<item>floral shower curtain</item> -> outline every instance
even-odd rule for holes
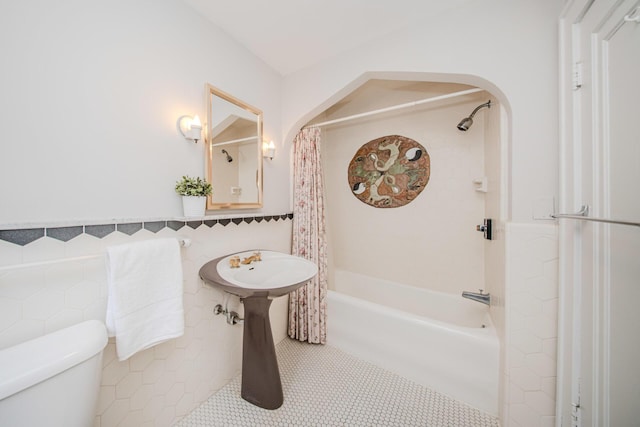
[[[318,266],[318,274],[305,285],[289,295],[289,322],[288,333],[290,337],[302,341],[324,344],[326,340],[326,312],[327,264],[324,201],[324,189],[320,151],[320,128],[311,128],[302,129],[294,139],[294,205],[292,254],[314,261]]]

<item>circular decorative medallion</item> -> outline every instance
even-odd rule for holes
[[[363,202],[372,206],[380,208],[394,208],[408,204],[417,197],[427,184],[430,176],[430,158],[425,148],[417,142],[409,138],[397,135],[391,135],[378,138],[365,144],[358,150],[349,164],[348,173],[349,184],[354,195]]]

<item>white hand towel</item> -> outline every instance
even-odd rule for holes
[[[125,360],[135,353],[170,339],[184,335],[183,285],[182,269],[179,242],[175,239],[155,239],[108,247],[106,256],[107,266],[108,293],[106,325],[110,336],[115,336],[117,353],[119,360]]]

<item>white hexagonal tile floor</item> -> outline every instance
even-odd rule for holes
[[[257,407],[240,398],[240,375],[235,378],[177,424],[176,427],[249,426],[371,426],[498,427],[497,419],[459,402],[347,354],[330,346],[312,345],[287,339],[277,345],[277,354],[283,383],[284,403],[278,410],[268,410]]]

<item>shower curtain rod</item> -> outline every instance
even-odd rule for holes
[[[243,138],[232,140],[221,142],[215,143],[211,145],[213,146],[217,146],[228,145],[241,142],[245,142],[258,139],[256,138],[258,137],[246,137],[248,138]]]
[[[455,97],[484,91],[484,89],[476,88],[475,89],[471,89],[438,96],[402,104],[362,113],[357,114],[336,119],[309,125],[303,127],[303,129],[314,127],[317,127],[329,125],[377,114],[400,109],[419,105]]]

